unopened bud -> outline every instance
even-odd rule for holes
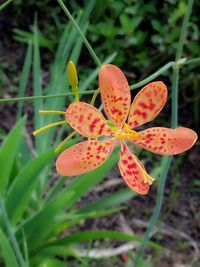
[[[68,79],[70,84],[72,88],[76,88],[78,85],[78,80],[76,68],[75,63],[74,65],[73,61],[69,61],[68,65],[67,66]]]

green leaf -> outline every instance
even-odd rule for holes
[[[75,193],[74,194],[70,201],[67,205],[66,208],[68,208],[73,205],[76,201],[78,199],[82,196],[89,190],[98,183],[102,180],[105,175],[112,167],[116,162],[118,158],[118,155],[117,150],[119,149],[115,149],[111,156],[109,158],[103,165],[96,169],[86,174],[79,176],[73,181],[71,185],[70,184],[66,190],[68,192],[72,191]]]
[[[36,267],[65,267],[67,266],[66,263],[60,261],[55,259],[44,259],[46,260],[42,261],[43,262]]]
[[[134,241],[139,243],[141,242],[143,238],[139,236],[134,235],[134,236],[124,233],[115,231],[103,230],[91,231],[77,232],[63,238],[61,238],[57,240],[50,243],[48,244],[55,245],[63,245],[68,246],[72,244],[84,241],[102,240],[107,239],[115,240],[128,241]],[[149,241],[149,247],[160,250],[161,248],[160,246],[153,242]]]
[[[12,169],[15,158],[17,154],[18,148],[21,140],[23,136],[23,129],[25,122],[25,118],[20,119],[15,126],[8,135],[4,141],[1,147],[0,152],[0,164],[1,168],[0,181],[0,194],[4,194],[9,181],[9,177]]]
[[[30,70],[32,62],[32,45],[29,43],[23,67],[22,73],[20,79],[19,90],[18,97],[24,97],[29,75],[30,74]],[[19,119],[22,115],[22,106],[23,102],[22,100],[18,102],[17,118]]]
[[[30,32],[24,31],[16,28],[12,31],[16,34],[12,37],[16,40],[20,42],[24,42],[26,43],[33,44],[34,42],[34,36],[32,32]],[[38,42],[39,46],[47,48],[51,50],[53,49],[56,43],[55,41],[51,40],[49,40],[42,35],[40,31],[40,35],[38,37]]]
[[[92,203],[91,203],[88,205],[79,210],[80,213],[84,213],[101,210],[102,209],[106,209],[112,207],[116,207],[116,206],[121,204],[121,203],[125,202],[131,198],[137,196],[137,193],[132,191],[128,188],[125,188],[113,193],[108,195],[108,196],[103,197]]]
[[[17,261],[16,257],[10,244],[7,238],[1,229],[0,230],[0,242],[1,252],[3,257],[5,261],[6,267],[20,267]]]
[[[60,256],[64,257],[62,256],[68,256],[76,258],[76,260],[81,261],[79,262],[83,262],[83,260],[80,256],[76,255],[76,253],[72,250],[68,248],[65,247],[67,246],[48,246],[46,247],[41,249],[40,252],[41,255],[44,255],[44,257],[49,257],[47,258],[53,257]],[[39,261],[41,262],[41,258]]]
[[[41,74],[40,57],[40,53],[38,40],[39,36],[37,22],[37,17],[35,17],[33,32],[34,30],[34,37],[33,56],[33,84],[34,94],[35,96],[40,95],[42,95],[42,85]],[[41,99],[34,102],[34,128],[37,129],[43,126],[44,125],[43,120],[43,116],[41,116],[38,112],[43,106],[43,100]],[[35,139],[36,145],[36,149],[39,154],[43,151],[44,151],[44,141],[42,137],[43,136],[36,136]]]
[[[8,195],[6,201],[6,206],[9,217],[12,223],[15,224],[20,218],[23,214],[27,207],[33,191],[35,189],[39,182],[39,174],[42,169],[56,156],[53,149],[52,149],[39,156],[30,162],[18,176],[13,183],[10,189],[9,190]]]
[[[18,230],[19,233],[20,228],[23,228],[30,248],[32,249],[41,245],[47,237],[50,232],[52,232],[58,219],[58,215],[60,215],[60,213],[64,211],[65,207],[70,200],[73,196],[73,192],[68,192],[64,189],[60,194],[47,205],[44,207],[38,212],[30,218],[23,224],[22,224]]]
[[[58,224],[59,225],[54,228],[54,235],[58,235],[59,234],[68,228],[72,227],[73,225],[78,224],[82,221],[88,219],[93,219],[106,216],[119,211],[120,209],[119,207],[117,208],[108,209],[104,210],[100,210],[87,213],[79,214],[80,213],[74,214],[66,214],[59,216],[59,220]]]

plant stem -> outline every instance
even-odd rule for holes
[[[160,180],[158,186],[156,201],[156,204],[154,208],[152,216],[140,247],[135,259],[135,265],[136,267],[140,267],[142,263],[142,259],[151,233],[158,220],[160,213],[163,200],[164,191],[165,185],[166,180],[172,158],[171,156],[169,157],[164,156],[162,160],[161,169],[162,171],[160,176]],[[172,119],[171,124],[172,128],[176,128],[177,126],[178,114],[178,95],[179,73],[179,67],[181,66],[176,63],[173,65],[172,88]],[[178,46],[176,54],[176,62],[177,62],[181,59],[183,48],[183,44],[186,36],[189,19],[189,18],[191,14],[192,6],[194,1],[193,0],[189,0],[188,3],[186,12],[184,18],[183,24],[181,30]]]
[[[8,98],[0,99],[0,103],[10,102],[21,101],[21,100],[28,101],[32,101],[40,99],[55,98],[70,96],[72,96],[75,94],[72,92],[68,92],[70,93],[64,93],[51,95],[39,96],[21,97],[12,98]],[[173,61],[171,61],[166,64],[154,73],[149,76],[143,80],[130,86],[131,91],[132,90],[140,87],[150,82],[156,78],[170,68],[175,66],[175,62]],[[196,59],[187,60],[183,63],[180,65],[184,65],[200,63],[200,58],[196,58]],[[79,95],[86,95],[93,94],[97,91],[95,90],[90,90],[86,91],[81,91],[80,90]]]
[[[172,111],[171,126],[172,128],[176,128],[178,123],[178,95],[179,79],[179,68],[174,68],[172,76]]]
[[[14,0],[7,0],[7,1],[3,3],[0,7],[0,11],[5,8],[8,4],[9,4]]]
[[[192,10],[193,4],[194,4],[194,0],[189,0],[188,3],[186,12],[184,17],[183,22],[181,29],[178,45],[175,59],[176,62],[182,57],[182,53],[185,40],[186,39],[187,31],[188,24]]]
[[[193,64],[200,63],[200,57],[197,58],[189,60],[186,61],[183,65]]]
[[[8,215],[5,207],[4,204],[3,200],[0,197],[0,208],[2,216],[2,218],[7,229],[8,234],[14,250],[17,258],[21,267],[25,267],[26,265],[22,256],[18,243],[14,234],[13,231],[12,227],[9,221]]]
[[[83,40],[83,41],[88,49],[92,57],[98,66],[101,66],[102,65],[99,59],[91,46],[86,38],[84,34],[74,19],[65,5],[62,0],[57,0],[59,4],[65,13],[66,15],[76,28],[78,32]]]
[[[31,101],[41,99],[52,98],[56,98],[70,96],[74,96],[74,93],[72,92],[68,93],[64,93],[51,95],[47,95],[43,96],[44,95],[38,96],[23,97],[11,98],[0,99],[0,103],[10,102],[22,100],[27,101]],[[89,91],[81,92],[78,94],[87,95],[95,93],[96,90],[91,90]]]
[[[168,156],[164,156],[162,159],[161,166],[161,168],[163,171],[160,176],[160,179],[158,185],[156,201],[156,204],[154,208],[152,216],[149,222],[149,225],[144,235],[144,237],[138,252],[135,259],[135,265],[136,267],[140,267],[142,263],[142,258],[144,254],[145,250],[150,238],[150,236],[154,227],[157,222],[158,218],[160,214],[161,208],[162,205],[164,192],[165,184],[167,176],[170,166],[172,157]]]
[[[178,97],[179,77],[179,66],[174,65],[172,79],[172,119],[171,124],[172,128],[176,128],[178,124]],[[192,7],[194,2],[194,0],[190,0],[188,1],[187,10],[184,17],[183,22],[181,29],[178,45],[176,53],[175,61],[177,62],[181,59],[183,50],[183,46],[186,38],[188,24],[190,16],[192,11]]]
[[[148,83],[149,82],[150,82],[156,78],[167,70],[174,66],[175,62],[174,61],[170,61],[172,62],[169,62],[162,67],[154,73],[149,76],[143,80],[130,86],[131,90],[134,89],[138,88]]]

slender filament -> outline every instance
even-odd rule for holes
[[[56,147],[55,152],[56,153],[58,153],[65,144],[67,141],[68,141],[75,135],[76,131],[74,131],[62,141],[59,146]]]
[[[61,121],[50,124],[40,128],[37,130],[33,132],[33,134],[34,136],[39,134],[51,128],[62,125],[66,124],[68,123],[64,120],[65,121]]]
[[[91,105],[94,106],[95,101],[97,97],[100,92],[100,88],[98,88],[93,95],[91,102]]]
[[[52,110],[39,110],[39,114],[45,115],[48,114],[54,114],[65,115],[65,112],[64,111]]]

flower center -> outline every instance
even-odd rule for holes
[[[124,140],[135,139],[140,139],[141,137],[141,135],[135,131],[130,129],[128,125],[129,124],[124,124],[123,128],[119,129],[114,129],[115,135],[117,140],[122,140],[126,139]]]

